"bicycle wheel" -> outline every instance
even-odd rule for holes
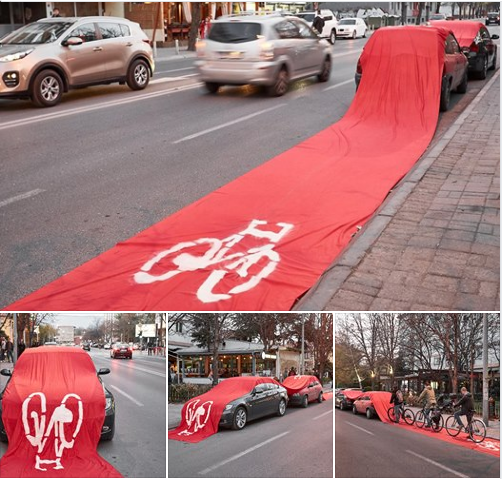
[[[421,411],[418,411],[415,417],[415,425],[419,428],[423,428],[425,424],[425,415],[423,410],[419,410]]]
[[[395,414],[394,407],[390,407],[387,412],[388,417],[391,422],[395,422]]]
[[[439,416],[439,417],[437,422],[433,420],[431,422],[431,428],[433,431],[438,433],[439,432],[443,429],[444,425],[444,420],[442,416]]]
[[[470,436],[473,442],[478,443],[479,443],[483,442],[486,436],[486,428],[483,422],[479,420],[475,419],[476,420],[472,420],[471,425],[470,432]]]
[[[452,437],[457,437],[461,430],[454,416],[449,416],[446,421],[446,427],[445,425],[448,434]]]
[[[413,411],[409,409],[404,409],[402,416],[405,422],[409,425],[413,425],[415,420],[415,417]]]

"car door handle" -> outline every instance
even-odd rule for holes
[[[131,42],[129,42],[125,45],[128,47],[134,46],[133,45],[133,43]]]
[[[93,51],[102,51],[102,47],[98,46],[99,47],[95,47],[94,46]]]

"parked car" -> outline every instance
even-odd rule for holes
[[[489,12],[485,20],[485,24],[488,25],[493,24],[500,25],[500,12]]]
[[[436,14],[431,14],[429,18],[429,21],[435,21],[446,20],[447,18],[446,14],[442,13],[434,13]]]
[[[354,401],[352,406],[352,410],[354,414],[365,414],[368,419],[373,418],[376,414],[370,395],[363,395]]]
[[[123,343],[114,343],[110,350],[110,357],[114,359],[122,357],[123,358],[133,359],[132,358],[132,347],[127,344]]]
[[[106,388],[100,376],[111,373],[109,368],[101,368],[97,373],[91,360],[87,354],[88,362],[83,363],[76,355],[85,354],[80,348],[48,347],[43,346],[38,348],[29,348],[21,355],[13,370],[7,369],[1,369],[0,374],[9,378],[6,384],[0,394],[0,441],[5,442],[9,440],[6,429],[3,422],[3,405],[4,395],[10,383],[14,378],[18,379],[17,375],[22,374],[20,381],[29,381],[29,377],[24,378],[25,372],[30,370],[32,363],[37,369],[37,378],[44,378],[48,371],[58,368],[61,361],[71,364],[75,362],[78,380],[83,382],[85,375],[90,375],[89,379],[92,383],[93,376],[97,374],[97,378],[103,390],[105,398],[105,413],[104,420],[101,430],[100,441],[108,441],[113,439],[115,430],[115,403],[113,394]],[[58,394],[64,391],[64,385],[58,383],[56,390]],[[18,394],[15,399],[19,401],[19,410],[21,410],[23,398]],[[36,356],[45,355],[44,361],[37,361]],[[46,389],[44,394],[49,395]],[[22,427],[20,420],[18,425]],[[76,392],[72,390],[68,392]]]
[[[108,350],[112,349],[111,348],[111,343],[106,343],[103,345],[103,349]]]
[[[269,15],[263,16],[255,15],[243,16],[222,17],[213,22],[207,38],[197,43],[197,53],[198,59],[195,63],[201,79],[210,93],[217,93],[222,85],[238,85],[251,84],[265,86],[270,96],[280,96],[286,93],[291,81],[316,75],[320,82],[329,81],[332,59],[330,45],[313,31],[305,21],[293,16]]]
[[[55,106],[61,101],[63,93],[71,89],[98,84],[125,83],[133,90],[140,90],[146,87],[154,71],[153,53],[147,36],[138,24],[125,19],[105,16],[107,17],[58,18],[43,19],[20,28],[9,34],[0,40],[0,98],[30,98],[35,105],[41,107]]]
[[[320,35],[322,39],[323,38],[328,39],[331,44],[335,44],[337,32],[337,28],[338,22],[335,15],[331,10],[325,9],[321,9],[321,15],[325,22],[323,29]],[[312,27],[313,21],[316,15],[316,11],[302,11],[293,15],[304,20]]]
[[[82,345],[82,349],[85,351],[90,351],[91,349],[91,347],[89,343],[85,343]]]
[[[335,396],[335,407],[339,407],[341,411],[342,410],[351,409],[353,403],[356,398],[362,394],[362,389],[353,388],[349,388],[341,391]]]
[[[474,21],[456,20],[454,21],[432,22],[432,26],[440,26],[451,30],[455,36],[460,46],[461,50],[466,56],[468,60],[468,70],[470,75],[479,79],[485,79],[487,75],[487,71],[496,69],[497,58],[497,45],[492,41],[500,38],[495,34],[491,35],[485,26],[480,22]]]
[[[337,37],[344,38],[350,38],[355,39],[358,37],[366,38],[367,26],[363,19],[359,18],[343,18],[338,22],[337,31]]]
[[[460,47],[452,32],[439,26],[430,24],[432,26],[418,26],[388,27],[377,30],[370,39],[367,45],[374,39],[377,39],[391,42],[395,41],[394,32],[406,30],[410,38],[413,35],[418,43],[422,35],[428,35],[433,28],[438,36],[438,40],[442,41],[443,35],[446,34],[445,45],[445,51],[440,98],[440,111],[447,111],[449,106],[451,93],[453,91],[463,94],[467,91],[468,73],[468,62],[466,57],[461,51]],[[363,70],[360,57],[357,64],[355,79],[357,89],[362,78]]]
[[[287,390],[289,398],[289,405],[300,405],[305,408],[308,407],[309,402],[317,401],[317,402],[321,403],[323,399],[323,389],[317,377],[309,375],[300,375],[296,376],[290,376],[285,379],[282,384]]]
[[[352,412],[355,414],[365,414],[368,419],[372,419],[374,417],[378,417],[378,410],[384,410],[386,415],[390,405],[391,393],[384,391],[370,391],[362,394],[361,396],[354,400],[352,407]]]
[[[44,346],[58,346],[58,343],[54,341],[46,341],[44,344]]]

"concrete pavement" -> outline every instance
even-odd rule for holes
[[[447,310],[470,311],[498,311],[500,307],[499,279],[500,239],[499,204],[500,184],[500,71],[497,71],[470,104],[441,138],[416,164],[354,240],[321,277],[319,281],[296,306],[295,310],[380,311],[432,311]]]

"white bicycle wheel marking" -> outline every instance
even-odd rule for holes
[[[182,273],[208,269],[208,267],[221,264],[220,268],[211,270],[209,275],[197,290],[196,295],[201,302],[208,303],[230,299],[233,295],[249,291],[258,285],[261,280],[272,274],[280,261],[280,256],[273,247],[293,229],[293,224],[279,222],[273,225],[278,231],[263,229],[258,228],[268,225],[267,221],[261,220],[252,220],[245,229],[222,240],[215,238],[202,238],[192,241],[180,243],[157,254],[143,265],[134,275],[135,282],[139,284],[151,284],[156,282],[168,280]],[[234,273],[239,277],[247,279],[243,283],[230,287],[227,293],[215,293],[214,290],[230,271]],[[260,240],[269,240],[266,244],[250,248],[245,252],[231,252],[231,248],[248,236]],[[154,275],[152,269],[172,254],[171,262],[177,268]],[[194,255],[184,250],[196,247],[207,244],[208,250],[203,254]],[[250,268],[265,259],[263,267],[255,274],[250,275]]]

